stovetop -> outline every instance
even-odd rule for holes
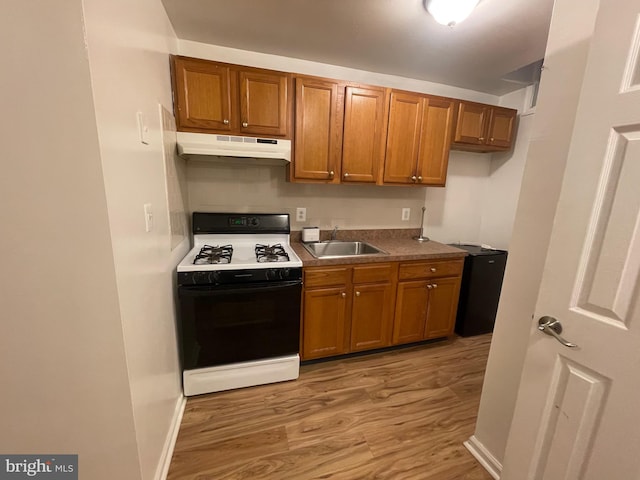
[[[212,271],[254,269],[293,268],[302,266],[302,262],[290,246],[288,234],[260,234],[252,235],[204,234],[194,236],[194,246],[177,267],[178,272]]]

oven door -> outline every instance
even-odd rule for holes
[[[180,286],[178,290],[180,305],[181,356],[184,370],[207,367],[294,354],[299,353],[301,291],[303,282],[298,281],[216,286]]]

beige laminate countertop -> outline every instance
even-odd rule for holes
[[[361,231],[339,231],[337,240],[351,240],[364,241],[388,253],[388,255],[359,256],[324,259],[318,259],[312,256],[303,246],[299,239],[292,235],[291,246],[303,262],[304,266],[317,266],[345,264],[380,263],[380,262],[456,258],[462,258],[467,255],[467,251],[434,241],[420,242],[413,240],[412,236],[417,236],[420,230],[391,230]]]

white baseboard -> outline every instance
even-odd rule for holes
[[[502,465],[473,434],[464,444],[464,445],[476,459],[494,479],[499,480],[502,469]]]
[[[186,404],[186,397],[182,395],[177,401],[170,427],[165,442],[158,466],[156,471],[155,480],[166,480],[179,431],[180,426],[183,416]]]

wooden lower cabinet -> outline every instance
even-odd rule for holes
[[[380,264],[353,265],[305,268],[304,277],[302,336],[302,358],[305,360],[389,346],[391,341],[397,272],[397,264],[384,263]]]
[[[463,259],[387,263],[305,268],[302,328],[302,359],[307,360],[449,336],[453,333],[460,288]]]
[[[424,338],[428,339],[444,337],[452,334],[454,329],[460,290],[460,286],[461,282],[459,277],[455,278],[439,278],[431,282],[432,288],[428,290],[429,296],[426,319]]]
[[[391,332],[393,324],[393,313],[394,295],[393,283],[363,285],[354,285],[353,290],[351,318],[350,351],[359,351],[384,347],[390,345]]]
[[[399,344],[416,342],[424,339],[425,323],[427,312],[427,306],[429,298],[429,292],[427,288],[428,281],[414,281],[400,282],[398,285],[394,327],[393,330],[393,344]]]
[[[346,353],[345,344],[346,296],[346,287],[334,287],[330,288],[317,288],[305,290],[303,301],[304,307],[303,340],[302,359],[310,359],[336,355]]]
[[[460,289],[463,260],[402,263],[399,268],[399,279],[393,335],[393,344],[401,344],[435,338],[445,337],[452,334],[454,328]]]

